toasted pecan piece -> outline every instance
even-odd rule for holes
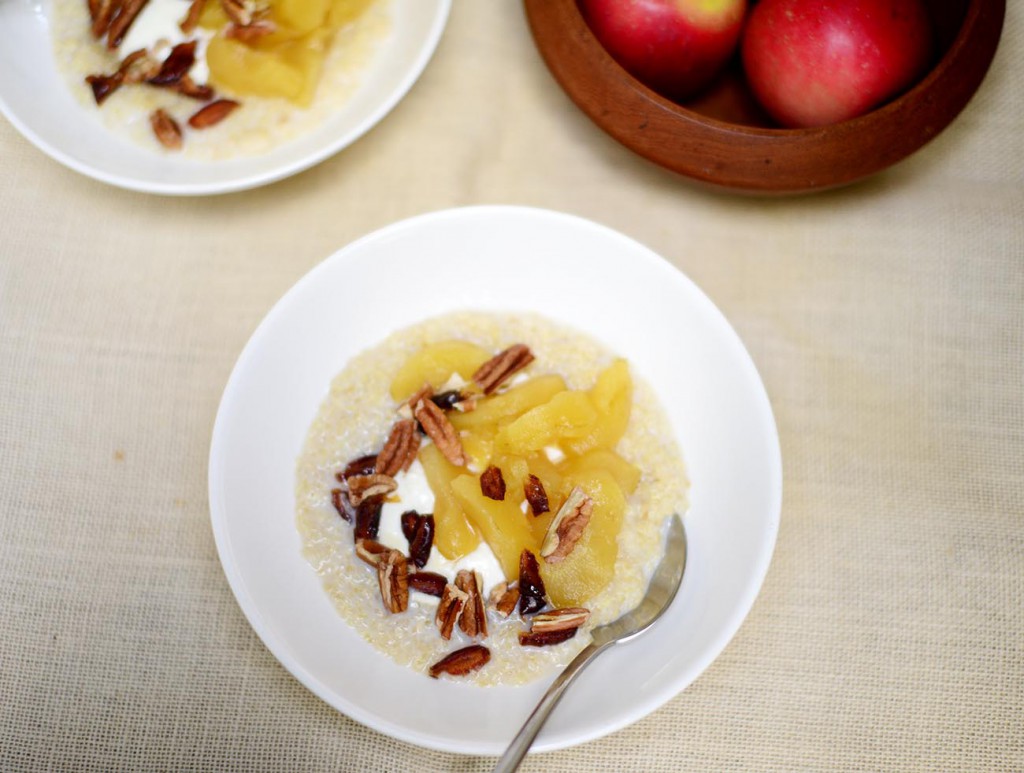
[[[450,639],[453,631],[469,598],[468,594],[449,582],[444,589],[435,614],[435,623],[442,637],[446,640]]]
[[[519,632],[518,636],[521,646],[546,646],[560,643],[574,637],[581,626],[585,624],[590,618],[590,611],[584,608],[574,607],[570,608],[562,608],[540,613],[533,617],[530,632]]]
[[[576,635],[578,628],[571,628],[562,630],[552,631],[536,632],[532,631],[519,631],[518,636],[519,642],[521,646],[530,646],[537,647],[555,645],[571,639]]]
[[[373,473],[368,475],[354,475],[347,479],[349,497],[353,505],[358,507],[365,499],[376,496],[383,497],[391,493],[397,489],[397,483],[391,476]]]
[[[357,556],[366,563],[375,567],[385,558],[392,549],[372,539],[358,539],[355,544],[355,551]]]
[[[149,0],[124,0],[120,11],[110,24],[107,34],[107,45],[109,49],[113,50],[119,47],[128,31],[146,4]]]
[[[582,535],[590,519],[593,508],[593,500],[577,485],[572,490],[550,524],[539,554],[549,563],[554,564],[563,561],[571,552]]]
[[[510,583],[504,582],[499,583],[493,587],[489,596],[489,606],[493,609],[503,618],[508,618],[514,610],[519,601],[519,595],[518,582],[514,582]]]
[[[227,26],[224,33],[225,37],[247,43],[254,42],[277,31],[277,26],[271,21],[267,19],[261,19],[255,20],[246,25],[240,25],[232,23]]]
[[[534,356],[528,347],[523,344],[516,344],[499,353],[483,364],[475,371],[472,378],[485,394],[490,394],[500,387],[511,376],[528,365],[534,360]]]
[[[228,99],[218,99],[204,106],[188,119],[188,124],[194,129],[200,130],[208,128],[220,123],[239,107],[241,103]]]
[[[195,30],[198,24],[207,0],[192,0],[186,15],[183,20],[179,23],[179,27],[184,33],[188,34]]]
[[[532,618],[531,631],[538,633],[557,631],[580,627],[588,621],[591,613],[588,609],[580,607],[570,607],[551,610],[539,613]]]
[[[478,636],[486,639],[488,632],[486,614],[482,596],[482,579],[478,573],[470,570],[460,570],[457,574],[455,580],[456,587],[466,593],[467,598],[458,621],[460,629],[470,638]]]
[[[250,24],[256,16],[257,12],[257,4],[252,0],[221,0],[221,5],[229,20],[235,24],[243,26]]]
[[[455,651],[429,667],[429,675],[433,678],[437,678],[443,673],[455,676],[465,675],[486,665],[490,658],[490,651],[482,645],[472,645]]]
[[[408,607],[409,596],[408,589],[408,571],[406,559],[400,551],[390,549],[376,564],[380,591],[385,608],[392,613],[399,613],[405,611]]]
[[[407,471],[415,459],[420,443],[420,438],[416,428],[416,422],[412,419],[402,419],[395,423],[383,447],[376,460],[375,469],[377,473],[394,477],[399,471]]]
[[[92,18],[92,25],[91,29],[93,36],[99,39],[106,35],[113,20],[124,4],[124,0],[99,0],[94,4],[90,4],[90,10]]]
[[[464,466],[466,462],[465,454],[458,433],[442,410],[430,400],[421,398],[415,405],[414,416],[445,458],[455,466]]]
[[[181,129],[175,120],[166,112],[162,109],[158,109],[150,115],[150,121],[153,132],[160,144],[170,150],[179,150],[183,143]]]

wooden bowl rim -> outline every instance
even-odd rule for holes
[[[982,81],[998,47],[1005,14],[1005,0],[970,0],[956,36],[931,70],[905,93],[864,115],[835,124],[802,129],[747,126],[710,117],[666,99],[641,83],[618,64],[596,39],[574,0],[523,0],[531,31],[544,61],[563,90],[601,129],[635,152],[664,167],[715,187],[758,193],[798,193],[844,185],[877,172],[910,155],[940,133],[963,110]],[[701,160],[688,161],[684,153],[639,142],[630,127],[608,117],[613,111],[599,109],[586,101],[586,85],[574,80],[568,67],[575,56],[586,65],[582,71],[607,76],[603,82],[607,96],[605,103],[619,99],[627,106],[641,108],[646,103],[655,108],[664,128],[681,122],[694,132],[694,145],[702,146],[711,143],[723,150],[728,138],[741,138],[756,144],[756,155],[769,158],[761,168],[708,170]],[[878,127],[892,126],[920,112],[925,119],[922,132],[898,135],[892,148],[871,148],[845,172],[829,177],[808,175],[810,164],[796,164],[792,172],[775,165],[786,154],[821,152],[849,137],[869,138]],[[566,40],[578,42],[572,47],[565,45]],[[764,166],[772,167],[767,177]]]

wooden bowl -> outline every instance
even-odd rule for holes
[[[903,95],[865,115],[837,124],[807,129],[775,128],[750,95],[737,60],[703,96],[683,104],[674,103],[641,84],[618,64],[594,37],[574,0],[525,0],[526,13],[536,44],[552,74],[571,99],[604,131],[638,154],[666,168],[706,184],[735,191],[766,194],[800,193],[845,185],[887,168],[911,154],[943,130],[964,108],[982,82],[997,48],[1005,13],[1005,0],[937,0],[928,4],[937,40],[937,62],[923,79]]]

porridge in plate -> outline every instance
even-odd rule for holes
[[[343,619],[391,659],[431,676],[469,680],[480,685],[526,683],[567,662],[587,643],[591,627],[610,622],[638,604],[663,550],[663,527],[668,516],[685,511],[688,484],[682,458],[653,390],[631,374],[629,365],[589,337],[539,316],[464,312],[435,318],[392,334],[380,344],[354,357],[336,377],[310,428],[297,465],[297,524],[304,554]]]
[[[322,124],[352,96],[363,72],[390,29],[390,0],[51,0],[51,26],[57,63],[73,93],[85,107],[95,110],[109,129],[157,152],[176,152],[195,159],[212,160],[263,153]]]

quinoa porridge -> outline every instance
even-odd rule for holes
[[[57,67],[76,99],[112,132],[136,144],[159,153],[173,152],[192,160],[213,161],[261,154],[316,129],[348,102],[360,84],[363,73],[385,42],[391,30],[391,0],[351,0],[362,8],[356,17],[331,32],[317,77],[310,76],[309,95],[298,101],[277,96],[243,92],[218,80],[206,61],[210,40],[225,33],[199,26],[184,34],[179,25],[190,9],[190,0],[148,0],[119,47],[111,49],[91,32],[93,22],[89,0],[51,0],[48,13]],[[205,97],[194,89],[155,86],[129,79],[104,96],[101,105],[86,77],[114,75],[133,52],[145,48],[150,63],[165,61],[175,43],[196,40],[195,62],[186,74],[194,86],[212,89],[212,96]],[[188,123],[210,101],[238,103],[238,107],[202,127]],[[177,148],[160,141],[152,118],[159,110],[174,121],[182,140]],[[273,0],[251,4],[257,8],[273,7]],[[236,5],[248,7],[252,0],[228,0]],[[208,6],[219,4],[222,0],[207,0]]]
[[[342,471],[365,465],[365,455],[387,456],[404,414],[407,425],[412,404],[396,386],[418,353],[454,340],[453,347],[474,345],[491,356],[524,343],[533,359],[497,387],[491,397],[527,392],[561,376],[565,388],[543,404],[587,402],[581,395],[595,395],[609,372],[625,373],[626,364],[589,337],[535,315],[462,312],[431,319],[395,333],[353,358],[335,378],[310,428],[296,468],[296,521],[304,554],[342,618],[364,638],[395,661],[425,673],[456,650],[486,648],[489,658],[483,667],[449,677],[482,685],[526,683],[569,661],[589,640],[589,628],[609,622],[638,604],[663,551],[663,526],[668,515],[685,512],[688,485],[683,461],[661,407],[650,387],[630,374],[625,430],[611,452],[600,451],[601,459],[615,459],[625,473],[622,494],[588,492],[558,493],[558,478],[598,481],[594,487],[619,490],[606,471],[579,471],[579,449],[570,439],[547,441],[543,452],[532,455],[541,477],[528,476],[550,500],[546,539],[526,531],[549,589],[542,612],[522,613],[527,584],[516,570],[517,545],[511,558],[503,540],[516,530],[542,522],[535,511],[543,509],[519,479],[495,448],[513,443],[510,429],[499,431],[499,442],[477,446],[466,421],[486,403],[476,384],[485,365],[469,380],[455,374],[442,386],[435,385],[433,401],[418,399],[415,417],[421,424],[405,470],[392,474],[397,488],[380,493],[379,524],[365,543],[378,554],[358,556],[353,544],[366,524],[355,515],[356,479],[371,486],[373,462],[346,483]],[[450,484],[473,526],[486,537],[476,546],[466,542],[459,558],[443,535],[442,504],[428,484],[430,455],[448,442],[433,425],[437,412],[451,417],[465,446],[460,478]],[[460,619],[447,640],[439,630],[449,599],[418,590],[412,575],[442,574],[441,586],[469,573],[478,606],[486,633]],[[407,607],[395,612],[380,557],[390,549],[408,571]],[[425,565],[414,564],[414,518],[436,510],[438,521],[430,524],[435,544]],[[608,577],[590,576],[590,587],[564,578],[579,570],[570,568],[558,576],[556,561],[567,550],[562,567],[584,554],[591,566],[610,560]],[[556,629],[581,612],[585,623],[549,640],[530,640],[555,608],[570,608],[566,619],[552,621]],[[481,508],[516,508],[502,533],[495,536],[473,508],[478,499]],[[621,525],[604,550],[587,532],[606,528],[613,501],[622,501]],[[555,527],[576,515],[560,521],[581,495],[593,508],[582,521],[582,534]],[[522,596],[507,618],[495,606],[507,584],[514,593],[517,579]],[[501,481],[500,497],[488,491],[491,472]],[[598,588],[591,598],[578,595],[587,588]],[[337,500],[344,489],[344,508]],[[476,389],[478,398],[464,399]]]

